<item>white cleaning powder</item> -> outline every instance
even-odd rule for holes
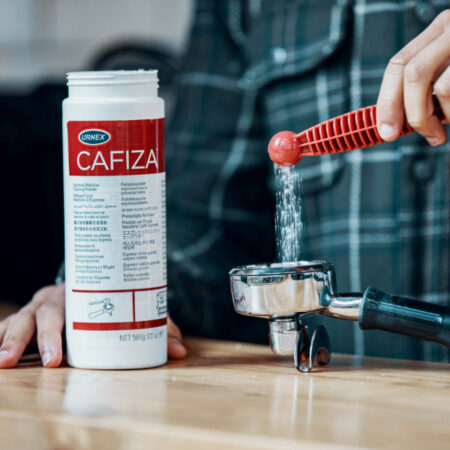
[[[164,103],[157,93],[157,71],[109,71],[104,72],[76,72],[68,74],[69,95],[63,104],[66,290],[66,333],[69,365],[83,368],[137,368],[157,366],[167,361],[166,230],[164,148]]]
[[[295,167],[284,167],[274,164],[276,192],[275,231],[276,240],[277,258],[278,262],[291,262],[300,261],[302,228],[303,228],[302,219],[301,184],[301,179],[299,174]]]

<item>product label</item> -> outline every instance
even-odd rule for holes
[[[164,172],[164,150],[158,147],[158,144],[164,146],[163,135],[164,137],[163,119],[155,120],[114,121],[92,122],[68,122],[69,157],[69,175],[84,176],[98,176],[151,174]]]
[[[111,121],[71,121],[67,123],[68,161],[68,175],[65,180],[66,260],[66,279],[68,296],[68,327],[81,332],[102,331],[115,331],[118,343],[136,342],[141,343],[164,336],[157,330],[167,322],[166,278],[166,262],[164,140],[164,119],[149,120]],[[142,330],[131,333],[125,330]]]

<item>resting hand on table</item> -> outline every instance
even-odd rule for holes
[[[36,335],[43,366],[48,367],[58,367],[61,363],[63,355],[62,346],[62,333],[64,325],[65,299],[64,284],[57,286],[47,286],[36,292],[31,301],[17,312],[10,315],[0,322],[0,368],[10,368],[16,365],[28,345]],[[185,358],[186,350],[181,342],[182,338],[180,330],[169,317],[168,322],[168,357],[176,359]]]
[[[409,124],[427,140],[431,146],[442,145],[446,139],[445,129],[433,113],[432,92],[437,98],[441,106],[446,119],[445,123],[450,123],[450,8],[437,16],[431,24],[420,34],[395,55],[391,59],[385,71],[377,103],[377,125],[380,136],[387,141],[392,141],[398,138],[403,125],[405,116]]]

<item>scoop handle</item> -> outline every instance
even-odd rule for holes
[[[450,307],[443,306],[416,300],[404,297],[396,296],[387,294],[373,287],[368,287],[364,293],[360,308],[359,317],[359,324],[361,329],[377,329],[437,342],[450,348]]]
[[[385,142],[379,135],[376,123],[376,105],[373,105],[346,113],[316,125],[295,136],[297,142],[302,148],[302,156],[310,156],[339,153],[364,148]],[[433,100],[435,108],[435,114],[441,122],[445,117],[437,99],[433,95]],[[415,130],[405,121],[400,136],[408,134]]]

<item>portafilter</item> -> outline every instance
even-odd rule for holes
[[[358,321],[361,329],[377,329],[429,340],[450,347],[450,308],[404,297],[389,295],[373,287],[368,287],[364,293],[355,293],[345,294],[337,293],[334,267],[330,262],[317,260],[241,266],[229,271],[234,309],[240,314],[268,319],[270,344],[273,351],[279,355],[293,354],[296,368],[301,371],[309,371],[314,363],[327,364],[330,358],[330,340],[324,327],[320,326],[309,336],[308,328],[301,323],[301,318],[306,315],[316,313],[339,319]]]

